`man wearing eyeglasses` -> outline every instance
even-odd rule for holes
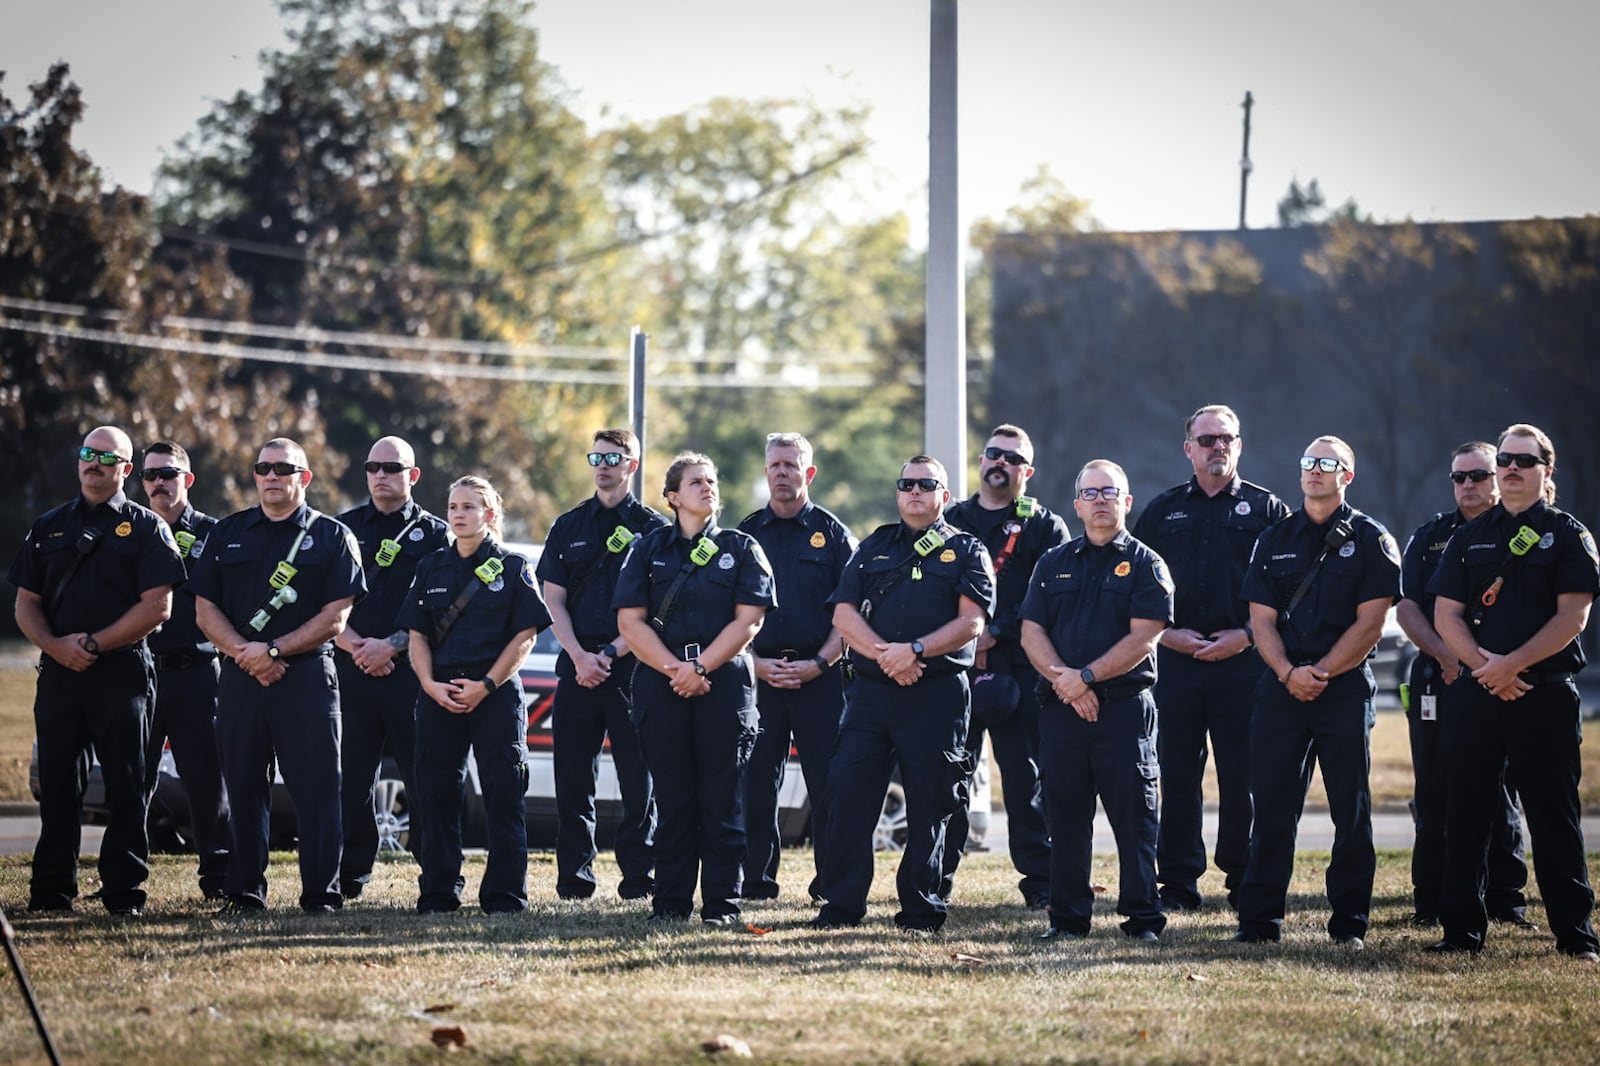
[[[1041,678],[1040,765],[1051,834],[1050,922],[1040,939],[1077,939],[1089,935],[1094,899],[1090,878],[1096,798],[1103,804],[1116,839],[1120,869],[1117,908],[1125,935],[1144,942],[1156,942],[1166,923],[1157,894],[1155,867],[1159,798],[1156,753],[1156,705],[1149,690],[1156,676],[1155,647],[1173,615],[1173,583],[1161,557],[1127,533],[1126,518],[1132,503],[1125,472],[1118,464],[1098,458],[1085,465],[1077,475],[1075,508],[1085,535],[1045,554],[1034,569],[1022,608],[1022,643]]]
[[[1158,746],[1162,800],[1156,860],[1162,907],[1169,912],[1199,910],[1203,903],[1198,884],[1208,864],[1203,836],[1203,775],[1209,753],[1214,753],[1219,799],[1215,857],[1232,907],[1247,863],[1252,811],[1249,780],[1251,706],[1263,667],[1254,647],[1248,607],[1239,595],[1252,549],[1259,534],[1288,513],[1288,507],[1269,490],[1240,478],[1237,467],[1243,447],[1239,417],[1226,405],[1203,406],[1186,420],[1183,450],[1194,471],[1190,480],[1155,497],[1143,510],[1133,528],[1134,536],[1162,556],[1176,581],[1174,626],[1162,631],[1155,696],[1159,718]]]
[[[340,702],[331,644],[343,629],[352,606],[366,591],[359,545],[346,525],[309,507],[305,492],[313,477],[301,445],[281,436],[265,443],[253,468],[259,504],[221,520],[208,537],[191,573],[198,624],[224,658],[219,681],[217,727],[223,773],[231,808],[232,845],[222,915],[259,913],[266,907],[271,768],[275,759],[296,810],[301,881],[300,908],[314,914],[341,909]]]
[[[596,890],[596,785],[599,755],[608,737],[623,805],[614,845],[621,876],[617,894],[624,899],[642,899],[654,891],[653,838],[657,820],[652,784],[629,713],[633,667],[627,642],[619,635],[615,612],[610,605],[622,559],[634,539],[668,523],[662,515],[638,502],[629,489],[640,460],[639,440],[629,428],[609,428],[595,432],[587,459],[596,489],[590,499],[555,519],[537,567],[554,632],[562,648],[556,667],[558,678],[552,714],[554,771],[558,825],[556,891],[561,899],[588,899]]]
[[[40,836],[34,852],[29,911],[70,911],[78,894],[77,861],[81,843],[81,807],[91,745],[101,762],[109,819],[99,856],[100,902],[114,915],[138,916],[145,903],[148,861],[146,761],[155,669],[144,638],[171,615],[172,589],[185,581],[184,567],[170,528],[156,514],[126,498],[123,484],[133,469],[131,439],[119,428],[104,425],[89,432],[77,454],[80,496],[35,520],[8,574],[18,589],[14,614],[20,631],[42,651],[34,710],[40,772]]]
[[[768,505],[744,518],[738,528],[757,539],[772,564],[779,605],[769,611],[753,642],[761,730],[746,768],[744,794],[747,851],[741,893],[745,899],[777,899],[781,847],[778,800],[792,739],[810,797],[815,875],[808,890],[816,900],[825,856],[819,842],[825,839],[828,810],[827,771],[843,707],[842,639],[834,628],[828,601],[857,543],[850,531],[835,515],[811,501],[808,489],[816,474],[812,444],[800,433],[772,433],[766,438],[764,471],[769,491]]]
[[[228,802],[221,775],[215,730],[218,666],[215,648],[196,625],[194,593],[186,587],[175,590],[171,616],[148,640],[155,662],[157,682],[153,727],[147,752],[147,780],[155,782],[163,745],[169,743],[187,801],[193,843],[198,856],[198,883],[204,899],[222,899],[229,856]],[[195,479],[188,452],[178,443],[162,440],[144,448],[141,480],[151,508],[166,521],[185,560],[199,556],[217,519],[194,508],[187,494]]]
[[[1588,877],[1578,789],[1580,774],[1580,704],[1573,678],[1587,662],[1579,641],[1600,586],[1600,559],[1592,533],[1575,519],[1554,507],[1556,454],[1549,436],[1530,424],[1515,424],[1502,433],[1494,460],[1501,501],[1460,528],[1446,546],[1437,576],[1434,626],[1470,675],[1443,728],[1442,747],[1448,768],[1445,878],[1440,903],[1444,937],[1429,950],[1478,952],[1483,947],[1488,917],[1479,878],[1501,801],[1498,785],[1503,769],[1516,785],[1534,844],[1536,878],[1558,952],[1588,963],[1600,962],[1600,941],[1590,920],[1595,898]]]
[[[829,770],[830,814],[819,895],[827,901],[811,925],[820,929],[860,925],[873,877],[872,837],[896,760],[900,766],[907,810],[907,839],[896,879],[900,906],[894,923],[909,934],[929,934],[942,928],[949,907],[942,893],[942,850],[950,814],[966,803],[972,759],[965,749],[969,709],[968,668],[972,665],[976,642],[994,608],[993,570],[983,542],[943,520],[950,496],[946,471],[938,460],[922,454],[907,460],[895,485],[900,522],[880,527],[858,546],[831,598],[834,625],[849,645],[855,669]]]
[[[416,798],[414,705],[421,685],[407,659],[409,635],[395,625],[420,560],[450,542],[448,525],[416,503],[412,493],[422,474],[411,445],[398,436],[386,436],[373,443],[364,465],[369,501],[337,516],[357,537],[368,593],[353,607],[344,630],[334,639],[341,719],[341,823],[344,835],[340,876],[340,891],[346,899],[358,899],[370,882],[379,842],[374,792],[386,743],[393,754],[409,798]],[[407,848],[420,855],[417,820],[412,819]]]
[[[1006,423],[994,428],[979,458],[979,489],[971,498],[952,504],[946,516],[949,523],[982,539],[993,561],[996,579],[996,613],[978,640],[972,676],[972,711],[966,750],[981,753],[985,731],[991,740],[1004,791],[1010,858],[1021,879],[1018,886],[1027,905],[1040,910],[1048,904],[1050,889],[1050,838],[1045,822],[1037,759],[1039,705],[1034,691],[1038,678],[1021,646],[1020,607],[1035,565],[1044,552],[1070,539],[1066,521],[1026,495],[1027,483],[1034,473],[1032,440],[1022,428]],[[947,831],[943,862],[945,895],[949,894],[970,830],[965,806],[953,814]]]
[[[1241,593],[1250,605],[1252,630],[1266,671],[1258,681],[1251,725],[1251,773],[1254,813],[1247,868],[1238,896],[1238,943],[1279,941],[1293,866],[1296,831],[1314,761],[1320,767],[1335,835],[1325,881],[1332,913],[1326,927],[1333,942],[1360,951],[1367,933],[1375,868],[1369,774],[1369,741],[1376,685],[1366,661],[1379,640],[1388,609],[1399,596],[1400,553],[1385,527],[1346,503],[1345,492],[1356,474],[1353,450],[1337,436],[1315,438],[1300,460],[1303,507],[1266,530],[1257,542]]]
[[[1401,578],[1402,598],[1396,609],[1397,621],[1418,649],[1404,695],[1414,776],[1415,839],[1411,866],[1414,906],[1411,924],[1421,927],[1437,926],[1444,869],[1446,829],[1446,765],[1440,746],[1440,723],[1450,717],[1452,702],[1463,690],[1461,663],[1432,626],[1435,600],[1431,583],[1449,538],[1462,525],[1493,507],[1500,499],[1493,473],[1496,448],[1485,441],[1462,443],[1452,454],[1451,480],[1457,508],[1436,515],[1412,534],[1404,553]],[[1529,929],[1523,890],[1527,880],[1521,821],[1513,795],[1502,780],[1500,790],[1503,800],[1496,818],[1484,875],[1487,907],[1493,920]]]

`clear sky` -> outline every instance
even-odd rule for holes
[[[1249,224],[1274,225],[1276,204],[1292,177],[1317,178],[1332,202],[1351,197],[1380,219],[1467,220],[1600,213],[1600,61],[1600,0],[1351,0],[1337,5],[1281,0],[1119,0],[965,0],[960,4],[962,212],[967,218],[1003,215],[1028,177],[1043,163],[1111,229],[1229,229],[1237,222],[1242,102],[1246,89],[1255,95]],[[645,119],[687,108],[717,95],[810,97],[823,104],[866,102],[874,107],[871,204],[880,211],[904,210],[920,225],[926,213],[928,0],[542,0],[534,14],[545,59],[559,69],[581,114]],[[79,142],[120,184],[145,192],[162,152],[193,125],[208,101],[260,83],[255,54],[283,40],[271,0],[0,0],[0,62],[6,94],[19,103],[54,58],[69,60],[89,106]]]

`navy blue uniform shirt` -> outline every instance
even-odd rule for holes
[[[152,651],[163,654],[184,653],[213,653],[215,649],[198,627],[195,615],[195,599],[192,589],[185,587],[174,591],[171,615],[148,639]],[[210,532],[217,524],[217,519],[196,509],[189,503],[172,526],[175,535],[180,532],[191,534],[195,539],[186,552],[179,546],[180,554],[187,560],[197,558],[203,551]]]
[[[1396,600],[1399,594],[1400,553],[1392,537],[1382,525],[1344,502],[1324,524],[1313,523],[1301,509],[1268,529],[1258,540],[1242,592],[1248,601],[1265,605],[1279,611],[1278,628],[1289,661],[1294,664],[1312,662],[1326,654],[1356,620],[1358,604],[1376,599]],[[1355,535],[1341,549],[1327,552],[1325,561],[1287,623],[1283,615],[1303,578],[1323,552],[1327,534],[1340,519],[1349,523]]]
[[[982,608],[987,617],[992,617],[996,603],[992,565],[986,548],[979,539],[941,520],[931,526],[944,537],[944,544],[922,557],[913,546],[924,534],[900,522],[881,526],[860,544],[829,601],[831,606],[846,602],[861,610],[872,629],[887,642],[909,642],[923,638],[958,616],[960,597],[965,596]],[[945,655],[923,658],[929,675],[945,675],[965,670],[973,665],[976,638]],[[889,680],[877,663],[863,656],[851,658],[858,674],[879,681]],[[914,563],[913,567],[884,595],[874,597],[866,608],[875,583]]]
[[[1434,579],[1445,548],[1451,536],[1466,520],[1459,510],[1439,513],[1412,533],[1405,547],[1401,571],[1401,596],[1418,604],[1431,627],[1436,599]]]
[[[1249,620],[1249,608],[1241,593],[1253,546],[1262,532],[1289,514],[1289,508],[1270,491],[1235,476],[1229,485],[1212,497],[1205,494],[1196,477],[1155,497],[1143,510],[1132,529],[1133,536],[1163,558],[1175,583],[1174,626],[1209,635],[1225,629],[1244,628]]]
[[[613,552],[608,543],[619,526],[638,536],[670,524],[665,517],[637,501],[630,493],[614,508],[606,508],[596,495],[556,519],[549,532],[535,572],[538,579],[561,587],[568,592],[565,604],[576,636],[586,650],[595,651],[617,638],[618,630],[612,600],[627,545]]]
[[[1046,553],[1036,565],[1020,616],[1041,626],[1065,664],[1083,668],[1131,633],[1131,619],[1152,619],[1171,625],[1173,608],[1173,583],[1161,557],[1123,529],[1104,545],[1095,545],[1084,535]],[[1100,680],[1143,688],[1153,684],[1156,676],[1155,656],[1150,653],[1125,674]]]
[[[736,529],[722,530],[713,521],[702,533],[715,541],[719,551],[704,565],[693,566],[685,580],[664,630],[658,633],[665,647],[676,656],[686,644],[710,645],[735,616],[736,604],[776,607],[778,602],[770,564],[756,539]],[[624,558],[613,600],[613,608],[645,607],[647,620],[658,617],[665,598],[686,564],[699,537],[691,542],[680,535],[676,522],[657,529],[634,542]]]
[[[1564,593],[1600,594],[1600,561],[1592,534],[1577,519],[1540,501],[1518,516],[1511,516],[1500,503],[1458,529],[1442,553],[1434,594],[1463,603],[1469,620],[1482,616],[1472,631],[1480,647],[1495,654],[1506,654],[1525,644],[1555,614],[1558,596]],[[1577,638],[1564,648],[1536,664],[1530,669],[1565,673],[1581,671],[1587,660]],[[1506,564],[1511,538],[1525,525],[1539,535],[1535,548]],[[1482,595],[1497,575],[1504,578],[1491,606],[1482,605]]]
[[[34,523],[10,569],[9,580],[17,587],[41,595],[52,631],[58,636],[78,632],[93,633],[114,623],[140,601],[143,593],[159,586],[181,586],[185,581],[185,568],[169,526],[152,511],[130,500],[121,490],[104,503],[91,507],[81,496],[42,515]],[[54,613],[49,605],[77,553],[77,544],[85,525],[102,530],[98,545],[78,566]]]
[[[434,666],[494,662],[516,634],[528,629],[544,629],[551,620],[537,586],[532,564],[522,554],[508,553],[490,537],[486,537],[473,554],[463,558],[454,544],[439,549],[419,562],[411,590],[395,624],[400,628],[422,633],[432,646],[436,622],[446,612],[469,581],[480,585],[440,646],[432,647]],[[493,556],[503,559],[503,571],[486,585],[473,571]]]
[[[794,518],[780,518],[769,506],[747,516],[737,527],[757,539],[773,569],[776,588],[781,592],[781,604],[769,611],[752,645],[756,655],[774,659],[786,650],[798,651],[803,657],[817,654],[832,628],[832,611],[828,601],[857,543],[846,526],[833,514],[809,501]]]
[[[977,494],[949,507],[943,516],[949,523],[978,537],[985,544],[996,571],[995,606],[988,630],[998,639],[1020,642],[1021,622],[1020,610],[1034,567],[1045,552],[1069,541],[1070,533],[1066,521],[1036,502],[1029,518],[1019,518],[1015,506],[994,510],[983,507]],[[1013,527],[1017,533],[1015,545],[1002,565],[1006,546],[1011,540]]]
[[[353,608],[348,621],[350,628],[363,637],[383,639],[397,631],[398,612],[404,603],[420,559],[451,543],[446,522],[424,510],[413,498],[391,514],[382,513],[369,499],[367,503],[342,513],[337,517],[356,537],[367,583],[367,594]],[[376,559],[382,540],[397,537],[402,550],[388,567],[380,566]]]
[[[346,526],[304,504],[282,521],[270,521],[258,505],[220,520],[205,541],[203,553],[193,561],[189,587],[196,597],[213,602],[245,641],[269,641],[284,636],[310,620],[327,604],[349,597],[361,598],[366,589],[357,543]],[[282,606],[260,632],[246,624],[274,591],[267,581],[280,561],[285,561],[303,529],[307,533],[292,564],[298,571],[290,583],[297,593],[296,602]]]

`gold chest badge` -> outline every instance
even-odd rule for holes
[[[956,558],[956,553],[951,549],[947,548],[939,555],[939,561],[946,563],[954,562]]]
[[[1131,572],[1131,563],[1127,561],[1121,561],[1115,568],[1113,572],[1118,577],[1127,577]]]
[[[132,534],[133,528],[130,522],[124,521],[115,527],[114,533],[119,537],[126,537]]]
[[[826,542],[826,538],[822,532],[818,531],[811,535],[809,543],[814,548],[821,548],[825,546]]]

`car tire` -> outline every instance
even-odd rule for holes
[[[378,852],[391,854],[406,852],[409,844],[409,807],[404,782],[398,779],[379,777],[374,790],[374,814],[378,835]]]
[[[873,847],[875,851],[898,851],[904,849],[908,836],[906,801],[903,783],[892,780],[886,793],[878,822],[873,834]]]

